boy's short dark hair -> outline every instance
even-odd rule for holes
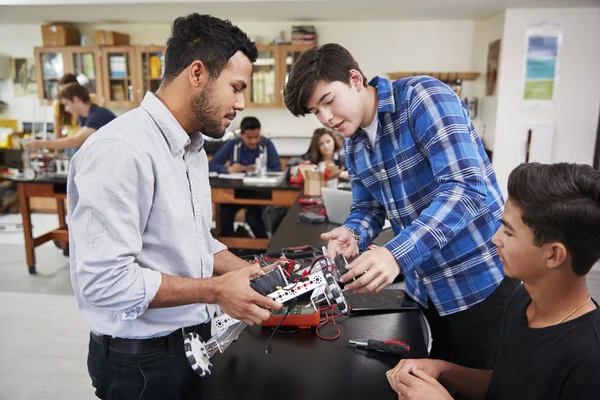
[[[567,163],[548,164],[528,163],[519,166],[511,172],[508,182],[508,193],[510,201],[521,210],[523,222],[532,230],[534,237],[534,244],[538,246],[555,241],[563,243],[571,254],[572,260],[572,268],[575,274],[581,276],[586,275],[594,264],[600,257],[600,172],[587,165]]]
[[[210,16],[194,13],[187,16],[176,18],[172,25],[172,33],[167,42],[167,47],[165,57],[164,81],[169,82],[175,78],[194,61],[201,60],[212,79],[218,78],[230,59],[236,52],[241,51],[248,57],[251,62],[257,61],[258,53],[255,43],[251,41],[243,31],[229,21]]]
[[[75,75],[71,73],[67,73],[62,76],[59,81],[59,85],[64,85],[72,83],[78,83],[77,79]]]
[[[90,103],[90,98],[88,90],[84,87],[77,83],[70,83],[61,90],[58,95],[58,99],[66,99],[72,102],[75,97],[78,97],[82,102],[87,104]]]
[[[258,119],[250,116],[251,117],[246,117],[242,119],[240,126],[241,133],[242,133],[247,130],[261,129],[261,125]]]
[[[311,112],[307,107],[308,101],[319,81],[330,82],[339,81],[349,85],[349,76],[350,70],[354,69],[361,73],[363,77],[363,86],[367,86],[367,79],[360,69],[358,64],[348,50],[338,44],[330,43],[319,47],[315,47],[307,51],[300,56],[293,67],[284,90],[285,102],[288,109],[296,116],[304,115]]]

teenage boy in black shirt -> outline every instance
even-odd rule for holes
[[[508,184],[508,199],[505,206],[501,227],[492,240],[498,247],[506,275],[523,281],[507,302],[500,332],[501,342],[493,371],[466,368],[440,360],[402,360],[394,369],[387,372],[388,380],[401,399],[420,399],[435,400],[452,398],[439,382],[472,399],[548,400],[559,399],[600,400],[600,309],[588,292],[585,276],[600,257],[600,172],[586,165],[560,163],[551,165],[535,164],[522,164],[511,173]]]

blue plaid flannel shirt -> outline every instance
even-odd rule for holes
[[[487,298],[496,288],[505,276],[496,248],[490,241],[499,226],[503,208],[503,200],[494,172],[465,106],[449,87],[432,77],[418,76],[392,82],[377,76],[369,84],[378,90],[378,128],[374,147],[362,129],[344,141],[347,165],[351,179],[353,202],[350,214],[344,224],[358,235],[360,249],[364,250],[380,232],[387,214],[396,236],[385,246],[395,257],[404,272],[407,293],[426,308],[429,297],[440,315],[449,315],[469,308]]]

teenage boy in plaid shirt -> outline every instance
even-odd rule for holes
[[[341,278],[356,293],[379,292],[391,283],[403,270],[408,295],[424,307],[433,335],[432,357],[474,368],[491,368],[498,343],[498,336],[504,303],[517,285],[516,281],[505,277],[496,247],[490,240],[499,226],[503,208],[503,199],[492,167],[465,107],[451,89],[432,77],[421,76],[392,81],[377,76],[368,82],[352,55],[339,44],[328,44],[312,49],[302,55],[294,66],[285,89],[286,106],[295,116],[313,113],[323,125],[337,131],[345,138],[344,147],[353,192],[353,206],[344,225],[322,235],[323,240],[329,240],[328,251],[331,255],[342,254],[351,258],[364,251],[348,265],[349,272]],[[387,215],[396,236],[383,247],[368,248],[380,232]]]

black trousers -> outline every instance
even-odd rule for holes
[[[265,225],[262,219],[262,215],[265,208],[264,206],[246,206],[234,204],[220,204],[220,236],[234,236],[234,223],[235,215],[241,208],[246,208],[246,221],[252,230],[253,233],[256,238],[267,238],[267,234]]]
[[[192,385],[196,386],[202,378],[196,375],[187,361],[182,340],[177,341],[164,350],[138,355],[116,352],[106,348],[90,337],[88,360],[88,370],[97,397],[101,399],[153,400],[180,399],[185,398],[187,389]],[[210,339],[210,324],[204,324],[199,331],[200,336],[206,340]]]
[[[434,359],[440,359],[466,367],[480,369],[493,369],[494,363],[500,340],[499,333],[505,303],[520,282],[506,276],[499,286],[487,299],[464,311],[441,317],[430,300],[427,309],[423,310],[432,330],[433,344],[430,357]]]

